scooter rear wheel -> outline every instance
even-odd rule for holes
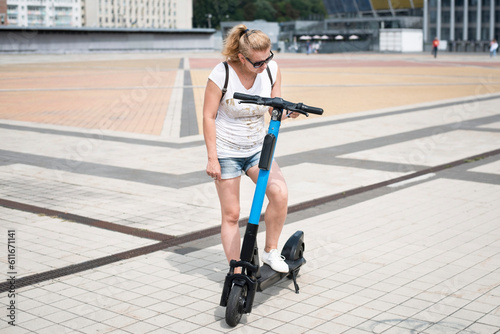
[[[242,316],[244,310],[247,293],[247,287],[245,284],[244,286],[234,285],[232,288],[228,298],[225,316],[226,322],[229,326],[234,327],[238,324]]]

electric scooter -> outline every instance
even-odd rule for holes
[[[289,272],[285,273],[276,272],[267,265],[260,266],[256,239],[259,226],[259,222],[278,135],[284,110],[289,112],[287,116],[294,111],[306,116],[310,113],[322,115],[323,109],[286,101],[279,97],[269,98],[239,93],[234,93],[233,97],[241,103],[247,103],[268,106],[273,108],[268,132],[264,138],[259,165],[259,173],[254,195],[250,214],[244,237],[239,261],[230,260],[230,269],[225,279],[220,305],[226,307],[225,318],[227,324],[232,327],[238,324],[243,314],[251,312],[256,291],[262,291],[271,286],[285,277],[293,279],[295,292],[299,293],[299,287],[296,279],[301,266],[307,262],[303,256],[305,248],[304,235],[302,231],[295,232],[284,245],[281,253],[289,267]],[[235,273],[234,269],[238,267],[242,269],[241,273]]]

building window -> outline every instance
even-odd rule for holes
[[[442,23],[445,24],[449,24],[450,22],[450,17],[451,19],[450,12],[448,11],[443,11],[442,14]]]
[[[487,28],[481,28],[481,40],[489,40],[489,29]]]
[[[436,28],[430,28],[429,31],[430,31],[430,35],[431,39],[434,39],[434,37],[437,37],[437,32]]]
[[[450,40],[450,32],[449,28],[445,28],[441,29],[441,40]]]
[[[471,41],[475,40],[476,38],[475,39],[476,33],[476,29],[474,28],[469,28],[468,31],[468,40]]]
[[[469,11],[468,14],[468,20],[469,24],[472,23],[476,23],[477,21],[477,12],[475,11]]]
[[[482,13],[482,22],[483,24],[487,24],[489,25],[490,16],[490,12],[486,10],[483,10]]]

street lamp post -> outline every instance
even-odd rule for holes
[[[212,14],[208,13],[210,14],[206,14],[208,23],[208,27],[210,30],[211,26],[211,22]]]

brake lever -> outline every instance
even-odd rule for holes
[[[286,115],[287,118],[289,118],[292,113],[295,112],[305,115],[307,117],[309,117],[309,114],[306,112],[302,110],[290,108],[291,109],[285,109],[288,111]]]

